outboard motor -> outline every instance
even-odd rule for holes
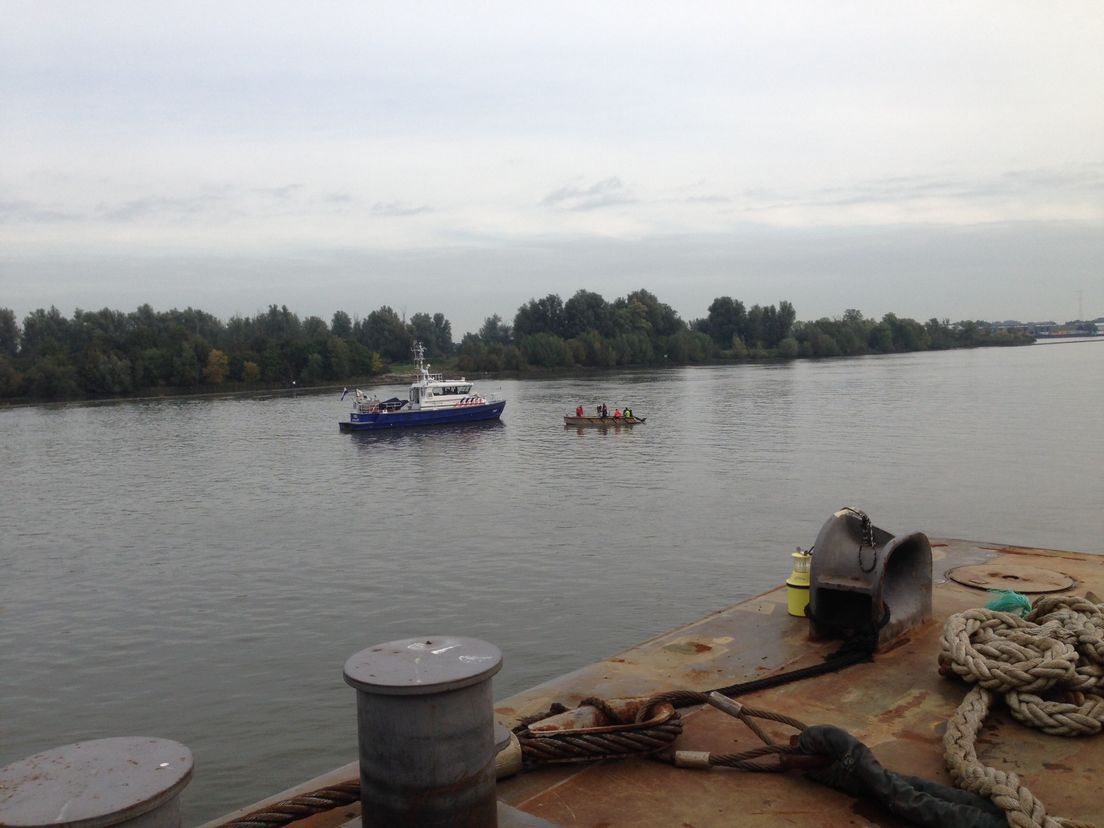
[[[809,613],[812,638],[817,639],[866,637],[876,634],[876,649],[930,619],[932,614],[932,558],[930,542],[925,534],[918,532],[896,537],[873,525],[865,512],[845,506],[829,518],[818,532],[812,556]]]

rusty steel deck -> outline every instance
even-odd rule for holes
[[[953,613],[985,605],[992,587],[1104,596],[1104,556],[947,540],[933,540],[934,618],[878,652],[873,662],[739,698],[746,705],[788,715],[806,723],[838,725],[868,744],[884,767],[951,785],[942,760],[942,735],[947,721],[966,693],[966,685],[938,675],[938,643],[943,621]],[[801,773],[753,774],[729,769],[689,770],[644,758],[585,765],[558,765],[525,773],[499,782],[500,826],[666,826],[701,828],[710,826],[857,825],[897,826],[905,824],[884,809],[805,779]],[[510,727],[525,715],[546,711],[554,701],[573,708],[585,697],[620,698],[644,696],[671,689],[706,690],[821,661],[839,642],[810,642],[807,621],[787,615],[784,586],[496,703],[497,718]],[[1050,814],[1104,825],[1104,798],[1099,789],[1104,767],[1104,737],[1079,739],[1049,736],[1017,723],[1001,710],[988,719],[977,743],[979,758],[987,765],[1016,772],[1046,805]],[[684,709],[684,729],[676,748],[733,754],[762,744],[743,724],[712,707]],[[358,776],[355,762],[229,816],[238,816],[267,803]],[[359,822],[356,804],[296,824],[320,828]],[[781,739],[790,735],[779,725],[766,729]]]

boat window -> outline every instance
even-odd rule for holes
[[[461,394],[466,394],[470,392],[472,385],[465,385],[463,386],[459,386],[457,392]]]
[[[419,403],[419,389],[413,387],[410,391],[410,401],[413,403]]]

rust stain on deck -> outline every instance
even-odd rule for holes
[[[890,724],[903,718],[906,713],[923,704],[929,695],[928,691],[920,690],[894,707],[890,708],[878,715],[878,720],[883,723]]]
[[[681,654],[693,654],[707,652],[713,650],[713,646],[695,641],[679,642],[667,644],[662,649],[669,652]]]

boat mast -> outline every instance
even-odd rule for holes
[[[420,341],[415,340],[412,347],[414,358],[415,366],[423,381],[428,383],[429,378],[428,373],[429,366],[424,363],[425,349]]]

